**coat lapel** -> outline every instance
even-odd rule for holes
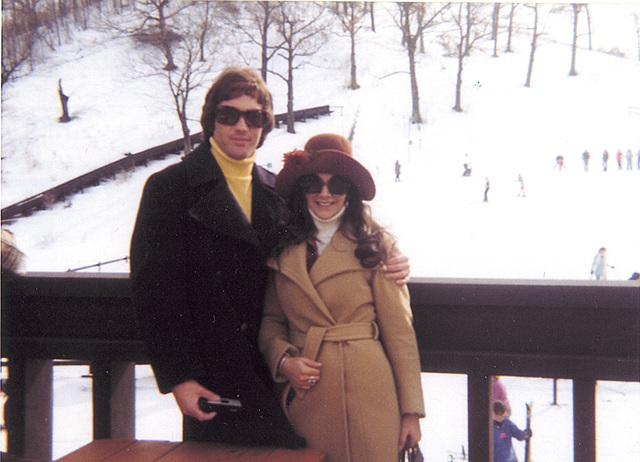
[[[347,238],[343,233],[339,231],[333,237],[310,271],[310,278],[314,285],[318,285],[327,279],[345,272],[359,271],[364,270],[354,253],[356,248],[356,244]]]
[[[331,324],[335,324],[335,319],[317,291],[316,287],[324,281],[343,272],[364,270],[354,254],[355,244],[346,238],[342,233],[338,232],[333,237],[330,243],[325,249],[308,273],[306,267],[306,242],[286,248],[280,256],[278,261],[271,259],[268,265],[289,279],[299,287],[328,319]]]
[[[206,143],[202,143],[192,154],[186,157],[183,161],[186,169],[189,183],[194,189],[203,191],[202,196],[189,210],[189,214],[204,226],[215,232],[244,240],[256,246],[262,245],[258,234],[245,215],[229,189],[219,166],[210,152]],[[271,221],[267,215],[271,212],[263,202],[264,195],[269,193],[264,191],[262,173],[257,173],[258,167],[254,165],[253,196],[252,210],[258,211],[258,226],[265,229],[271,226]]]

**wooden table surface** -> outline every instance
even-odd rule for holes
[[[325,462],[325,456],[323,452],[316,449],[293,450],[274,448],[248,448],[208,443],[155,441],[142,441],[130,439],[108,439],[104,440],[96,440],[57,460],[56,462],[150,462],[154,461],[167,462],[223,462],[232,461],[255,462]]]

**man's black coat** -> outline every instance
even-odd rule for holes
[[[289,432],[272,389],[270,376],[257,346],[257,334],[260,322],[267,274],[265,258],[277,239],[276,225],[283,212],[283,205],[273,190],[274,174],[256,165],[253,170],[252,222],[247,220],[229,189],[221,170],[210,151],[209,143],[203,143],[180,162],[152,175],[145,185],[131,242],[131,276],[133,296],[143,334],[146,338],[153,369],[160,391],[167,394],[174,386],[191,379],[223,397],[242,400],[244,408],[238,415],[218,416],[208,423],[200,424],[193,419],[186,418],[185,438],[246,444],[296,445],[288,440]]]

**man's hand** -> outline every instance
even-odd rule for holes
[[[188,415],[195,418],[200,421],[212,420],[218,413],[206,413],[201,410],[198,405],[198,400],[202,397],[212,401],[216,401],[220,400],[220,396],[203,387],[193,379],[175,386],[172,390],[174,397],[180,409],[184,415]]]
[[[410,269],[409,258],[400,252],[397,247],[393,247],[389,254],[388,258],[384,262],[386,268],[384,270],[386,279],[395,280],[396,283],[401,286],[405,284],[409,281],[410,273]]]

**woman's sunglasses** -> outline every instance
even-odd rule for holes
[[[267,117],[266,113],[261,110],[254,110],[242,111],[230,106],[219,106],[216,111],[215,116],[215,121],[223,125],[232,126],[236,125],[241,117],[243,117],[248,127],[253,128],[263,128]]]
[[[308,195],[319,194],[322,190],[325,184],[328,186],[329,192],[333,195],[345,195],[349,191],[350,182],[341,177],[336,175],[332,176],[327,183],[324,183],[320,177],[316,175],[305,175],[298,181],[303,192]]]

